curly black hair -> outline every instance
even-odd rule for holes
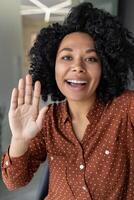
[[[52,101],[60,101],[65,99],[65,97],[60,91],[57,86],[55,78],[55,63],[57,51],[61,41],[67,34],[74,32],[82,32],[87,33],[93,38],[95,42],[95,46],[97,53],[101,59],[102,67],[102,74],[101,79],[99,85],[97,89],[97,97],[101,99],[105,103],[120,95],[128,87],[129,81],[129,73],[131,70],[133,79],[134,79],[134,39],[131,33],[122,25],[117,17],[113,16],[109,13],[101,9],[96,8],[90,3],[85,2],[78,5],[72,8],[67,16],[64,21],[62,25],[56,23],[42,29],[38,35],[34,44],[30,51],[30,55],[31,63],[29,73],[32,74],[33,82],[33,86],[36,80],[38,80],[41,82],[42,88],[41,95],[42,93],[42,98],[45,102],[50,94]]]

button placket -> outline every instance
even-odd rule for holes
[[[110,154],[110,151],[109,150],[105,150],[105,154],[108,155]]]
[[[84,169],[85,166],[82,164],[80,164],[79,168],[80,166],[80,170]]]
[[[82,188],[84,191],[88,191],[87,190],[86,186],[82,186]]]

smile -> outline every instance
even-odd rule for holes
[[[66,80],[67,83],[71,85],[85,85],[87,82],[88,81],[82,80]]]
[[[83,90],[86,86],[88,82],[84,80],[74,80],[70,79],[65,81],[66,82],[68,87],[69,87],[69,89],[77,91],[79,91]]]

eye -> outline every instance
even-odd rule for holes
[[[97,62],[98,62],[98,59],[95,57],[91,57],[84,59],[88,62],[94,62],[92,63]]]
[[[71,58],[73,57],[69,56],[65,55],[67,56],[62,56],[62,58],[60,59],[67,61],[69,61],[73,59]]]

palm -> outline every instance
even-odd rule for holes
[[[22,136],[26,137],[26,138],[28,137],[35,136],[35,132],[38,132],[39,131],[39,127],[35,119],[37,118],[36,113],[37,113],[34,107],[30,105],[31,106],[27,105],[22,105],[13,112],[11,114],[10,125],[11,123],[11,129],[14,129],[17,134],[18,132],[18,138],[21,131],[22,132]]]
[[[35,85],[35,88],[32,96],[32,81],[30,75],[28,75],[26,79],[26,83],[25,85],[24,80],[21,79],[18,86],[18,90],[13,90],[11,101],[11,105],[9,113],[9,122],[10,126],[13,136],[17,139],[31,139],[36,136],[39,131],[41,130],[42,126],[43,116],[46,109],[47,108],[43,108],[40,112],[39,109],[40,87],[40,83],[38,81]]]

